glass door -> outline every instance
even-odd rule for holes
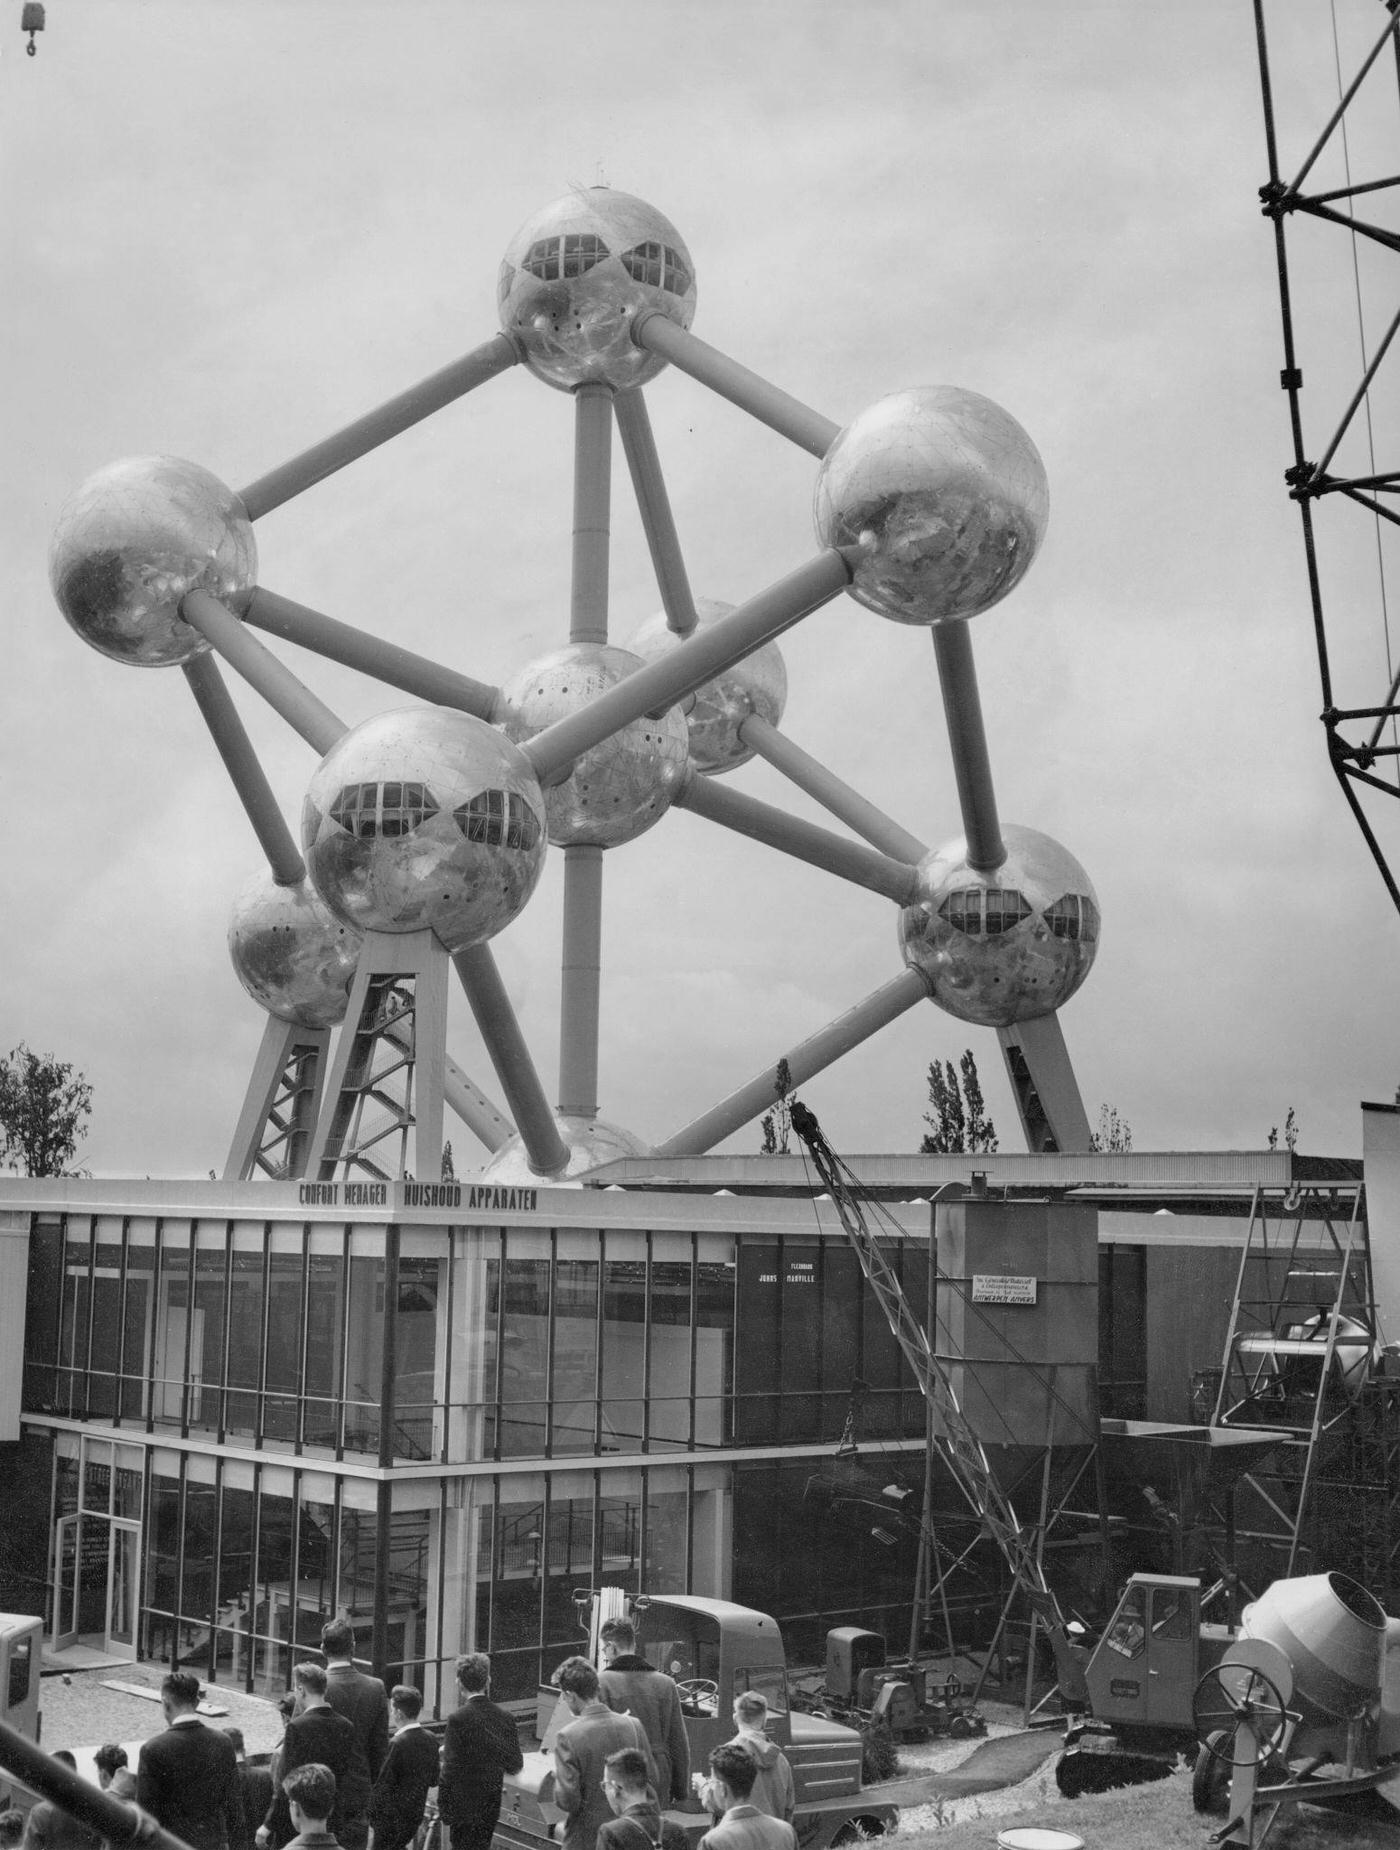
[[[56,1533],[55,1582],[53,1624],[54,1649],[63,1650],[74,1643],[78,1633],[79,1529],[81,1517],[70,1515],[59,1519]]]
[[[138,1604],[137,1594],[140,1524],[114,1521],[111,1525],[110,1550],[107,1586],[107,1647],[109,1651],[135,1651]]]

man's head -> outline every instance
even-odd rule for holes
[[[246,1759],[246,1742],[242,1731],[236,1727],[227,1727],[223,1731],[233,1746],[237,1757],[240,1761]]]
[[[23,1813],[12,1807],[0,1813],[0,1845],[9,1850],[20,1843],[25,1831],[25,1818]]]
[[[630,1806],[646,1797],[650,1781],[646,1760],[639,1749],[629,1748],[613,1753],[604,1760],[603,1790],[614,1813],[620,1814]]]
[[[200,1697],[200,1684],[198,1678],[190,1672],[176,1671],[165,1676],[160,1687],[161,1698],[167,1721],[180,1714],[192,1713],[196,1710]]]
[[[422,1707],[422,1694],[412,1686],[400,1685],[393,1688],[390,1695],[391,1720],[396,1729],[418,1720]]]
[[[617,1657],[635,1654],[636,1648],[636,1631],[631,1621],[623,1618],[614,1618],[605,1622],[600,1629],[599,1637],[603,1653],[609,1663]]]
[[[118,1769],[128,1764],[128,1756],[126,1750],[119,1745],[109,1743],[99,1747],[93,1756],[99,1785],[104,1790],[110,1787],[113,1776]]]
[[[725,1808],[747,1801],[752,1791],[758,1768],[751,1754],[743,1747],[728,1743],[713,1750],[709,1757],[711,1775]]]
[[[293,1682],[296,1693],[298,1708],[302,1710],[324,1704],[326,1700],[327,1679],[325,1668],[310,1661],[296,1664],[293,1670]]]
[[[296,1767],[281,1782],[288,1801],[292,1821],[299,1833],[310,1831],[324,1832],[335,1803],[336,1785],[334,1774],[323,1764],[312,1762]]]
[[[763,1695],[755,1691],[747,1691],[735,1698],[733,1707],[736,1721],[741,1729],[754,1733],[762,1733],[768,1716],[768,1705]]]
[[[355,1645],[355,1632],[352,1624],[346,1619],[339,1618],[329,1621],[322,1629],[322,1651],[327,1660],[340,1662],[353,1660]]]
[[[561,1663],[553,1674],[552,1681],[559,1688],[572,1712],[577,1715],[590,1703],[597,1699],[600,1686],[597,1672],[592,1664],[583,1656],[572,1656]]]
[[[485,1653],[470,1653],[458,1657],[455,1668],[456,1678],[461,1691],[467,1695],[483,1694],[490,1682],[490,1659]]]

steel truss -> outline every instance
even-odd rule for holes
[[[1298,213],[1400,256],[1400,231],[1376,221],[1374,211],[1400,198],[1400,171],[1352,177],[1348,149],[1346,185],[1312,190],[1307,185],[1320,156],[1337,137],[1346,150],[1346,119],[1364,85],[1368,102],[1384,84],[1400,125],[1400,3],[1383,0],[1387,21],[1349,82],[1344,82],[1339,60],[1338,103],[1291,179],[1280,166],[1265,19],[1267,0],[1254,0],[1269,174],[1259,196],[1274,229],[1282,321],[1284,364],[1279,381],[1288,395],[1294,458],[1284,476],[1301,517],[1323,704],[1322,716],[1330,763],[1395,906],[1400,911],[1400,888],[1360,798],[1369,789],[1400,798],[1400,735],[1392,728],[1390,744],[1382,743],[1387,723],[1400,718],[1400,668],[1391,663],[1387,639],[1387,687],[1363,704],[1340,706],[1335,698],[1313,508],[1327,496],[1363,509],[1373,522],[1400,525],[1400,460],[1358,473],[1334,468],[1340,447],[1364,406],[1369,427],[1369,393],[1400,328],[1399,307],[1370,359],[1363,357],[1360,378],[1347,403],[1333,406],[1324,427],[1331,431],[1314,462],[1304,437],[1302,409],[1303,374],[1297,349],[1289,250],[1289,224]],[[1395,166],[1400,170],[1400,137],[1395,138]]]

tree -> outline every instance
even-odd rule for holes
[[[455,1169],[452,1145],[450,1140],[444,1143],[441,1161],[441,1180],[446,1181],[455,1180]]]
[[[1119,1113],[1115,1105],[1105,1102],[1100,1105],[1097,1129],[1091,1134],[1091,1147],[1098,1152],[1130,1152],[1133,1146],[1131,1125]]]
[[[966,1049],[956,1069],[951,1060],[934,1060],[928,1068],[928,1096],[930,1108],[923,1116],[931,1128],[922,1138],[920,1152],[928,1154],[995,1153],[999,1143],[993,1123],[987,1115],[973,1050]]]
[[[85,1119],[90,1115],[92,1088],[81,1073],[50,1055],[39,1058],[22,1041],[0,1065],[0,1160],[31,1176],[55,1176],[69,1173],[68,1167],[85,1132]]]
[[[786,1058],[781,1058],[776,1066],[773,1087],[777,1101],[773,1111],[765,1114],[761,1120],[763,1139],[761,1154],[789,1154],[791,1134],[791,1101],[793,1094],[791,1072]]]

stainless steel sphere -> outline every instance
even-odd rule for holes
[[[569,1152],[567,1167],[544,1176],[531,1168],[520,1136],[514,1136],[492,1154],[481,1172],[481,1180],[503,1185],[527,1185],[545,1180],[554,1185],[566,1183],[608,1163],[629,1157],[651,1155],[651,1147],[631,1132],[603,1120],[555,1114],[559,1133]]]
[[[497,283],[501,327],[520,342],[529,369],[552,386],[569,392],[584,382],[599,382],[619,390],[646,383],[666,364],[631,341],[631,320],[643,308],[656,308],[687,329],[693,317],[696,291],[691,257],[671,222],[644,201],[604,187],[575,190],[542,209],[523,225],[508,246]]]
[[[786,669],[777,644],[770,642],[698,689],[686,718],[691,758],[698,770],[708,774],[721,774],[745,764],[755,753],[739,738],[739,727],[754,713],[775,726],[780,723],[787,695]],[[683,645],[683,640],[668,627],[664,610],[647,619],[629,640],[628,647],[645,660],[651,661]],[[695,603],[699,632],[730,613],[735,606],[714,600],[696,598]]]
[[[87,479],[59,513],[50,547],[50,582],[60,609],[71,626],[95,649],[117,661],[145,667],[179,664],[207,650],[207,641],[179,617],[179,602],[190,590],[201,587],[241,612],[256,583],[257,553],[251,524],[239,497],[198,464],[167,456],[141,456],[115,462]]]
[[[276,1018],[314,1029],[329,1028],[343,1020],[362,942],[362,933],[333,914],[308,882],[293,886],[278,885],[264,868],[248,882],[235,901],[228,931],[228,947],[236,974],[252,999]]]
[[[1029,569],[1048,523],[1048,486],[1042,460],[1028,435],[1008,413],[981,395],[947,385],[912,389],[884,397],[859,414],[836,438],[821,462],[815,491],[814,519],[823,546],[865,548],[849,592],[858,602],[901,623],[924,625],[977,615],[1007,595]]]
[[[981,1025],[1004,1026],[1052,1013],[1080,989],[1099,948],[1100,914],[1094,890],[1081,864],[1053,839],[1027,827],[1005,826],[1003,832],[1008,858],[991,876],[969,868],[963,838],[936,849],[919,866],[919,898],[899,915],[900,946],[905,962],[932,979],[934,1002],[953,1016]]]
[[[310,877],[334,914],[363,930],[400,933],[429,928],[449,951],[490,938],[519,914],[536,886],[546,852],[543,797],[532,769],[517,747],[487,722],[459,712],[430,708],[389,711],[363,722],[335,744],[314,774],[304,803],[302,833]]]
[[[585,845],[612,847],[634,839],[661,819],[684,775],[687,756],[686,725],[678,708],[671,708],[658,721],[647,717],[634,721],[583,755],[568,778],[544,791],[549,841],[556,846]],[[638,655],[608,645],[571,644],[526,666],[501,687],[492,716],[510,738],[520,743],[586,705],[643,665]]]

